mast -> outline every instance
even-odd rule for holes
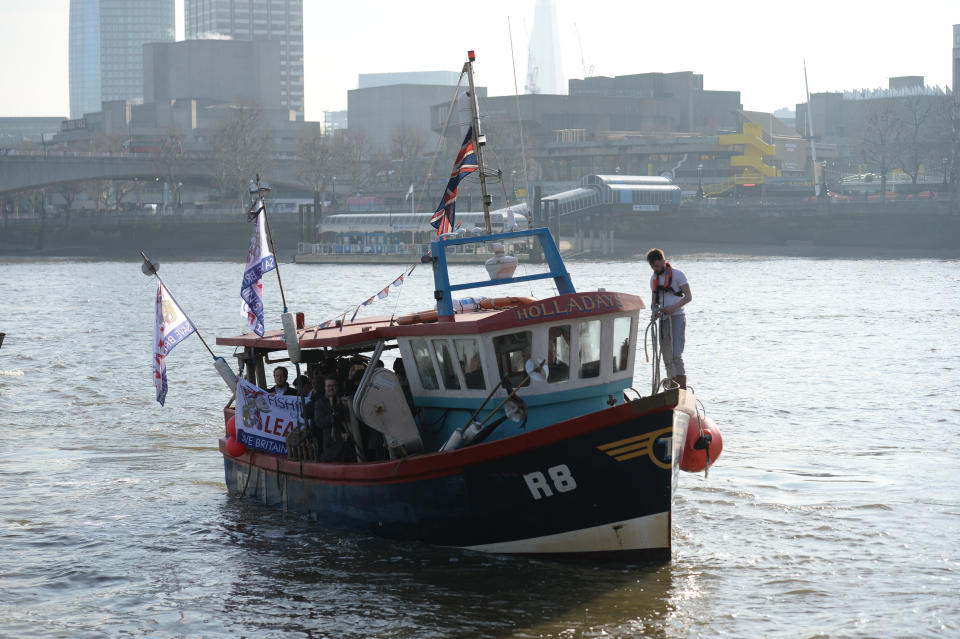
[[[808,134],[810,142],[812,169],[812,177],[814,184],[814,190],[815,196],[819,197],[820,193],[820,183],[817,174],[817,164],[816,153],[813,129],[812,110],[808,85],[806,65],[804,59],[804,68],[805,88],[807,104],[807,109],[806,107],[808,126]]]
[[[481,134],[478,112],[478,104],[474,86],[473,65],[475,58],[475,52],[471,49],[468,53],[468,60],[464,66],[469,82],[469,100],[471,108],[473,139],[477,159],[481,190],[486,234],[492,233],[490,218],[490,206],[492,202],[492,198],[487,192],[483,161],[482,148],[486,144],[485,136]]]

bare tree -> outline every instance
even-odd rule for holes
[[[935,103],[931,96],[912,96],[897,100],[901,118],[897,131],[898,140],[895,148],[901,169],[910,175],[913,186],[917,184],[920,172],[925,165],[929,166],[935,155],[934,149],[935,145],[932,136],[932,122]]]
[[[61,196],[64,201],[64,225],[69,227],[71,220],[71,213],[74,202],[82,190],[80,183],[76,182],[59,183],[55,188],[56,192]]]
[[[171,125],[161,137],[161,141],[158,149],[153,155],[152,162],[158,173],[176,194],[179,203],[181,177],[180,168],[182,160],[182,135],[177,127]],[[131,188],[126,190],[124,195],[138,186],[134,183]]]
[[[348,130],[342,138],[337,138],[342,145],[343,163],[343,172],[348,176],[355,191],[360,192],[370,183],[372,171],[370,167],[372,153],[370,143],[363,130]]]
[[[901,118],[895,102],[889,99],[878,99],[872,101],[867,113],[861,139],[861,146],[865,160],[881,174],[881,197],[885,202],[887,181],[887,172],[892,166],[893,160],[898,154],[897,145],[901,123]]]
[[[338,170],[342,158],[338,157],[339,145],[334,141],[334,136],[326,133],[317,125],[309,128],[299,139],[297,149],[296,172],[298,179],[312,189],[314,196],[314,210],[315,220],[321,216],[323,194]]]
[[[242,106],[234,109],[215,127],[210,136],[213,171],[222,199],[238,198],[242,207],[248,183],[256,174],[263,174],[269,170],[271,163],[273,135],[263,116],[263,111],[258,107]]]
[[[393,134],[391,148],[391,157],[395,167],[393,176],[397,185],[405,188],[407,185],[416,183],[421,179],[425,171],[425,163],[423,157],[425,143],[424,132],[406,127],[401,127]]]

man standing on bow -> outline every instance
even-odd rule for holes
[[[686,374],[682,357],[685,341],[685,317],[683,307],[692,300],[692,296],[690,286],[684,273],[674,268],[666,261],[662,250],[654,248],[647,251],[646,258],[653,271],[650,281],[652,293],[652,306],[655,318],[659,318],[659,332],[660,348],[668,379],[682,388],[686,388]]]

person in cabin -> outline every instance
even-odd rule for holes
[[[405,371],[405,367],[402,359],[398,358],[393,362],[393,371],[396,375],[408,406],[415,418],[417,415],[417,410],[415,406],[408,378]]]
[[[322,449],[319,459],[322,462],[356,461],[354,448],[349,439],[347,428],[347,421],[348,417],[341,399],[338,379],[329,375],[323,381],[323,396],[311,402],[313,410],[313,426],[320,431],[322,442]]]
[[[547,360],[548,372],[548,382],[552,383],[569,379],[569,364],[563,357],[569,358],[570,330],[569,326],[554,326],[549,329],[548,336],[548,356]]]
[[[659,319],[659,330],[660,348],[668,379],[682,388],[687,387],[684,363],[682,358],[685,342],[685,316],[683,307],[692,300],[691,288],[685,274],[681,271],[672,267],[665,259],[663,251],[657,248],[651,248],[646,255],[647,261],[653,271],[650,281],[654,317]]]
[[[275,385],[266,389],[269,394],[290,395],[288,396],[297,395],[297,391],[287,383],[288,375],[287,368],[279,366],[274,369],[273,374]]]
[[[299,375],[294,381],[293,386],[296,392],[296,394],[302,397],[308,397],[311,395],[313,388],[311,381],[307,375]]]

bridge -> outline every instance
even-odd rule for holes
[[[213,183],[212,155],[203,153],[185,153],[161,158],[155,154],[103,152],[25,151],[0,149],[0,198],[19,192],[90,180],[127,180],[138,179],[152,181],[174,174],[179,180]],[[295,157],[289,154],[274,154],[269,167],[265,167],[263,173],[272,185],[300,189],[306,186],[296,176]]]

